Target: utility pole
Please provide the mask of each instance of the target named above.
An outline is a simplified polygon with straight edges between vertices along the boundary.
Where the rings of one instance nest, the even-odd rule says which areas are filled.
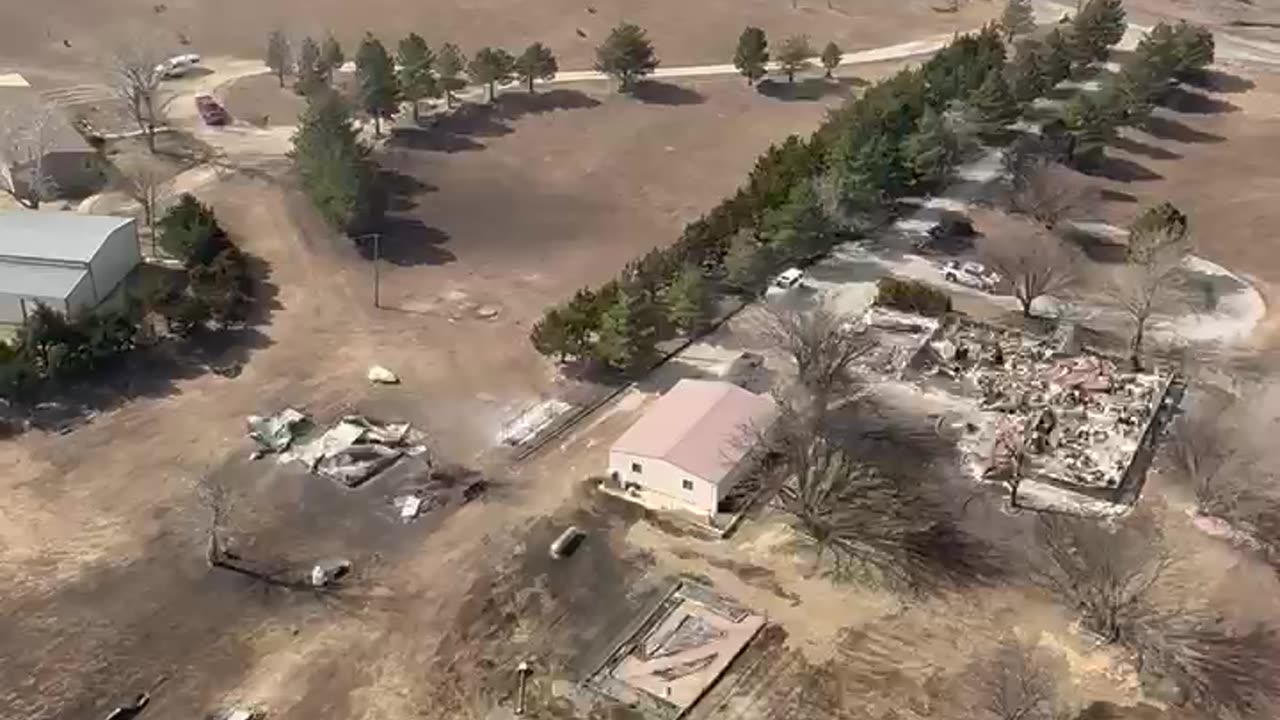
[[[373,264],[374,276],[374,308],[380,308],[380,234],[373,234],[374,250]]]
[[[354,238],[357,242],[372,240],[373,255],[372,259],[373,269],[373,306],[376,308],[381,308],[380,299],[380,233],[370,233],[369,234],[361,235]]]
[[[519,684],[517,702],[515,713],[517,715],[523,715],[525,711],[525,698],[527,678],[532,671],[532,669],[526,661],[521,661],[517,667],[517,671],[519,678]]]

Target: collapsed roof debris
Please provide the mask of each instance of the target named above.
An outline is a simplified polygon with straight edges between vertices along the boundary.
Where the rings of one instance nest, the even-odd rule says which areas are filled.
[[[247,417],[248,435],[258,443],[262,452],[280,453],[289,449],[295,438],[307,432],[311,426],[309,418],[303,413],[293,408],[286,408],[275,414],[265,417],[254,415]]]
[[[426,454],[425,436],[406,422],[382,423],[360,415],[347,415],[320,436],[280,456],[281,463],[296,460],[303,464],[314,474],[334,480],[348,487],[357,487],[389,467],[404,456],[417,457]]]
[[[927,343],[938,334],[940,322],[936,319],[873,306],[854,324],[853,330],[865,338],[871,347],[857,362],[857,370],[864,374],[881,377],[898,378],[904,373]]]
[[[647,717],[670,720],[682,717],[766,625],[766,619],[702,586],[681,582],[642,618],[637,618],[613,651],[587,678],[586,686],[609,697],[637,708]]]
[[[1090,354],[1075,354],[1073,332],[1061,329],[1050,336],[1036,336],[960,318],[945,325],[923,352],[913,378],[975,401],[983,420],[973,425],[980,438],[961,444],[977,477],[1003,480],[1016,471],[1022,478],[1045,482],[1092,497],[1114,500],[1128,478],[1134,461],[1169,387],[1170,377],[1155,373],[1123,372],[1112,359]]]
[[[425,436],[406,422],[384,423],[359,415],[346,415],[319,436],[306,439],[315,427],[309,417],[299,410],[287,408],[271,416],[252,416],[248,417],[249,434],[260,446],[254,457],[267,453],[278,453],[280,463],[301,462],[311,473],[337,481],[348,487],[357,487],[388,468],[404,457],[420,457],[426,454]]]

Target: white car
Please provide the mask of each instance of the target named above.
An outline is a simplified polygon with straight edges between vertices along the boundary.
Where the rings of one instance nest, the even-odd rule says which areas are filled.
[[[950,282],[985,291],[990,291],[1000,282],[1000,275],[990,271],[980,263],[972,261],[959,262],[954,260],[943,263],[942,270],[944,279]]]
[[[154,69],[162,78],[169,79],[183,77],[200,64],[202,58],[197,54],[185,54],[172,57],[162,62]]]
[[[803,279],[804,275],[803,271],[797,268],[792,267],[784,271],[774,278],[770,284],[771,289],[784,290],[788,290],[800,284]]]

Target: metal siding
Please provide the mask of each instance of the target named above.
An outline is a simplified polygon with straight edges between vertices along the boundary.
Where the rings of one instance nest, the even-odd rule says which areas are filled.
[[[69,313],[73,313],[79,310],[92,309],[100,302],[101,298],[95,299],[94,295],[93,280],[87,272],[81,280],[65,298],[65,305]]]
[[[671,499],[677,503],[704,513],[713,513],[718,505],[718,487],[704,479],[688,473],[664,460],[640,456],[624,452],[610,451],[610,473],[617,473],[619,480],[622,484],[632,483]],[[694,483],[693,491],[684,490],[681,481],[687,478]],[[632,462],[641,464],[642,472],[638,474],[631,471]]]
[[[9,324],[20,324],[23,320],[22,316],[21,301],[20,297],[12,294],[0,292],[0,323]]]
[[[141,256],[136,235],[136,222],[131,222],[118,228],[109,234],[93,258],[90,263],[99,295],[98,302],[105,300],[135,266],[141,262]]]

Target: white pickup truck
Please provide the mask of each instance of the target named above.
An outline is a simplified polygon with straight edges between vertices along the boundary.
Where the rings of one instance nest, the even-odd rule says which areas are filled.
[[[158,64],[155,68],[155,72],[165,79],[179,78],[185,76],[199,65],[201,61],[200,55],[192,53],[190,54],[176,55]]]

